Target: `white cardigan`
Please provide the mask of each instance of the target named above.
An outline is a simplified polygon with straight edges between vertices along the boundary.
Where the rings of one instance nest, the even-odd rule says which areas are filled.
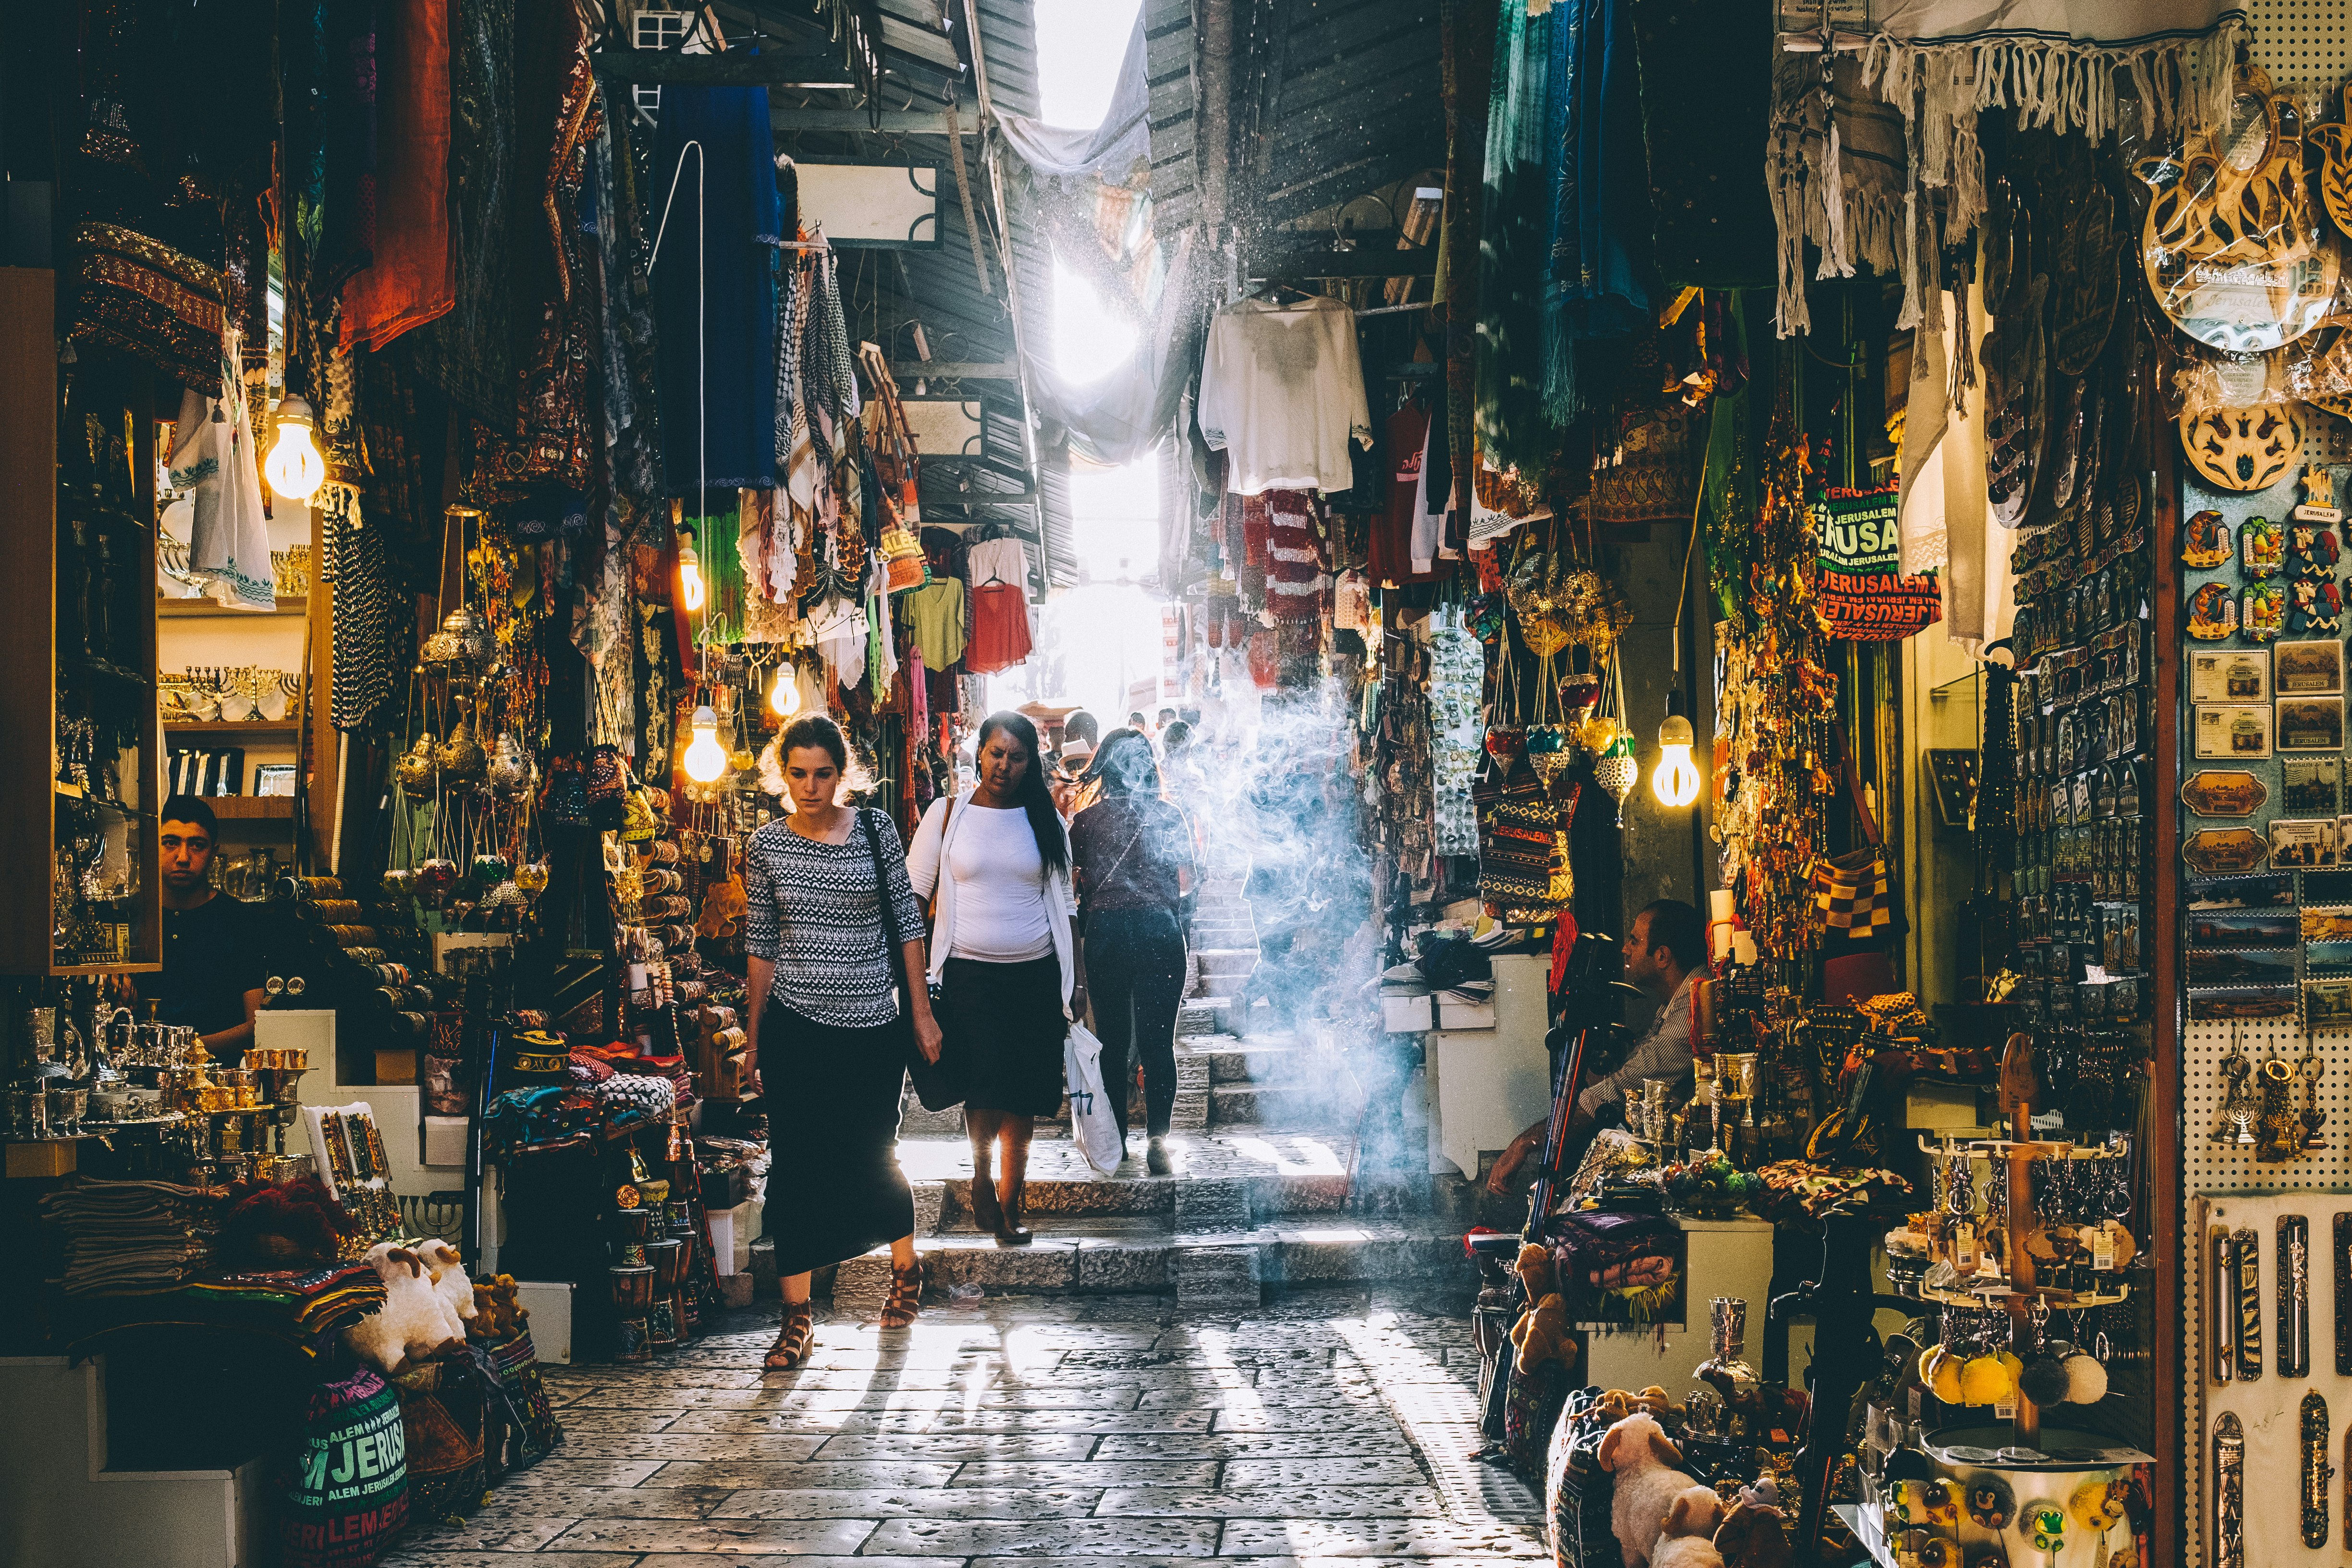
[[[930,984],[939,984],[953,942],[957,903],[955,877],[945,870],[953,832],[960,832],[973,792],[967,790],[955,798],[956,810],[950,822],[946,797],[935,800],[926,811],[906,852],[907,869],[916,897],[928,900],[936,887],[939,890],[936,917],[930,935],[929,977]],[[1059,965],[1066,1019],[1069,1015],[1075,975],[1071,889],[1066,869],[1049,872],[1045,880],[1046,913]]]

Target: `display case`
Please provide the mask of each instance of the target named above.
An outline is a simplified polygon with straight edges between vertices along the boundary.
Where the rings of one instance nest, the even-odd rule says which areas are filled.
[[[0,498],[5,498],[13,578],[25,595],[0,621],[0,663],[20,689],[0,710],[0,863],[13,868],[20,882],[0,907],[0,972],[24,975],[73,975],[159,968],[161,928],[157,864],[161,737],[156,694],[153,370],[84,344],[63,362],[55,331],[55,274],[42,269],[0,268]]]

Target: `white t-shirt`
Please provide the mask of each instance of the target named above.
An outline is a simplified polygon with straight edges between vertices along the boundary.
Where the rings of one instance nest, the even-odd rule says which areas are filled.
[[[1207,445],[1229,451],[1228,490],[1247,496],[1270,489],[1345,490],[1353,483],[1349,440],[1370,446],[1371,433],[1352,309],[1338,300],[1320,298],[1289,308],[1247,300],[1221,311],[1211,325],[1196,413]]]
[[[966,803],[958,806],[947,868],[956,883],[956,913],[950,956],[994,963],[1017,963],[1052,956],[1056,952],[1046,910],[1044,866],[1026,811],[1021,807],[988,808]]]

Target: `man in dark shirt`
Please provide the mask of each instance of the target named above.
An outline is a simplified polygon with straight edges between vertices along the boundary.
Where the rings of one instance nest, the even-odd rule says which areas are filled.
[[[142,994],[158,1002],[163,1023],[195,1027],[215,1061],[236,1066],[252,1039],[254,1017],[263,1001],[264,960],[258,931],[246,905],[212,889],[208,879],[217,835],[215,814],[200,797],[181,795],[165,803],[160,826],[163,967],[160,975],[142,976]]]

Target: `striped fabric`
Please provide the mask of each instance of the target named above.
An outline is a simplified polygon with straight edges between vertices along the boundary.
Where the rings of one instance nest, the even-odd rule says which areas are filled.
[[[899,931],[910,936],[924,930],[923,916],[907,877],[903,850],[894,825],[879,813],[860,812],[858,826],[843,845],[823,844],[794,833],[782,821],[764,826],[750,839],[745,857],[746,948],[750,955],[775,961],[772,995],[777,1002],[815,1023],[839,1027],[868,1027],[890,1022],[898,1014],[893,974],[884,940],[867,830],[877,831]]]

